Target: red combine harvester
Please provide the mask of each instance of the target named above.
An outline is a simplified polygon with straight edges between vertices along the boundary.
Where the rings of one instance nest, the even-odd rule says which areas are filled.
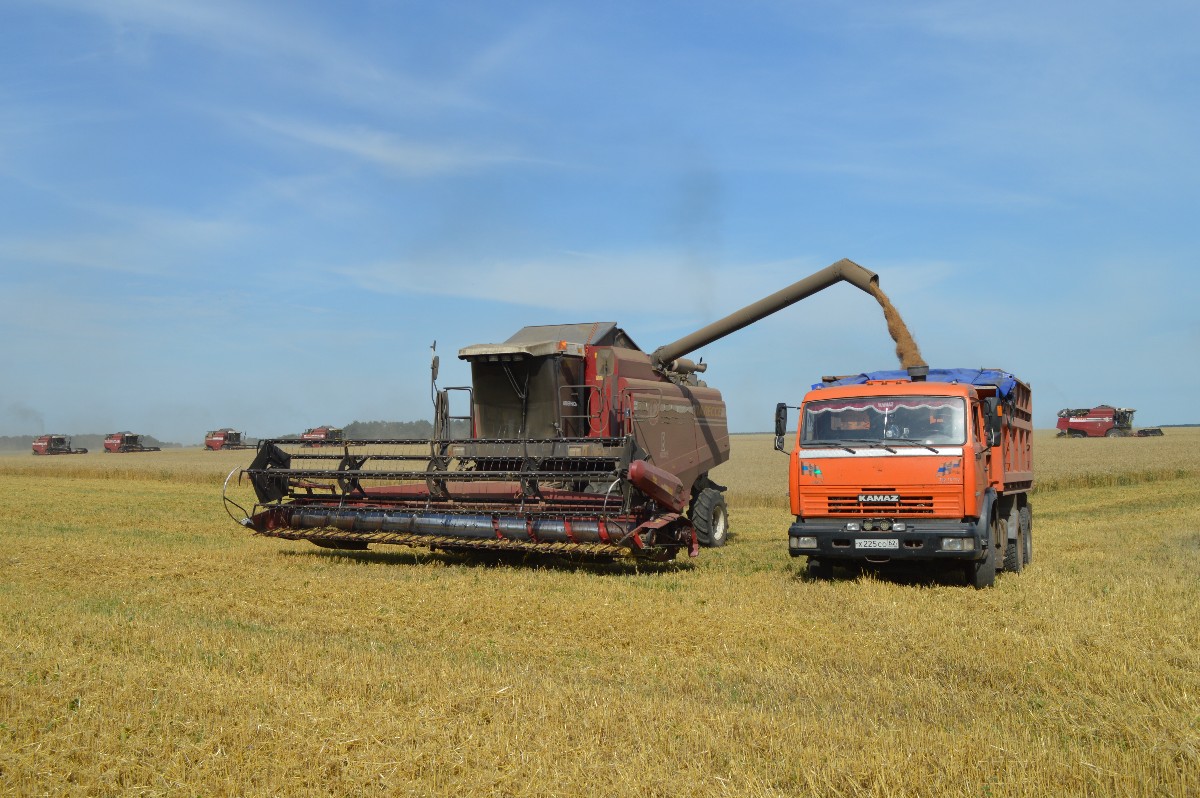
[[[85,448],[72,448],[72,443],[70,438],[64,435],[53,434],[40,436],[32,444],[32,454],[39,455],[85,454],[89,451]]]
[[[326,425],[306,430],[299,438],[307,447],[315,447],[331,445],[340,445],[345,437],[342,429]]]
[[[313,451],[305,438],[261,441],[254,462],[242,472],[254,487],[258,502],[250,513],[224,497],[233,518],[261,535],[312,542],[324,547],[362,550],[374,543],[430,547],[437,550],[511,550],[668,560],[684,548],[695,556],[699,544],[722,546],[729,530],[723,488],[709,479],[709,471],[729,458],[726,408],[720,393],[697,378],[707,367],[683,356],[842,280],[869,292],[877,276],[846,259],[647,355],[613,322],[524,327],[503,343],[468,346],[457,354],[471,365],[472,386],[437,390],[438,358],[433,360],[434,439],[343,440],[341,453]],[[450,415],[451,394],[469,400],[469,416]],[[449,431],[466,426],[471,437],[455,440]]]
[[[1107,405],[1101,405],[1093,408],[1073,409],[1068,408],[1058,411],[1057,437],[1146,437],[1163,436],[1163,431],[1158,428],[1147,428],[1134,431],[1132,426],[1135,410],[1130,408],[1118,408]]]
[[[212,451],[249,449],[254,448],[253,444],[245,443],[242,432],[229,428],[225,428],[208,432],[205,438],[205,449]]]
[[[145,446],[141,442],[142,435],[129,432],[117,432],[107,436],[104,441],[104,448],[106,453],[156,452],[161,451],[160,447]]]

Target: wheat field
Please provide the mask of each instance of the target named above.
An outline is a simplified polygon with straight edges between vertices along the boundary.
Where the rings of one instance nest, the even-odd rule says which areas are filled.
[[[253,452],[166,451],[159,453],[33,458],[28,453],[0,455],[0,795],[968,796],[1188,796],[1200,792],[1200,430],[1169,429],[1163,438],[1078,440],[1035,435],[1034,562],[1022,575],[1001,574],[991,590],[975,591],[948,579],[858,577],[811,583],[787,552],[786,460],[764,435],[734,437],[733,458],[713,476],[727,486],[733,534],[727,547],[661,567],[476,559],[399,548],[348,554],[251,535],[228,519],[218,499],[225,473],[249,462]]]

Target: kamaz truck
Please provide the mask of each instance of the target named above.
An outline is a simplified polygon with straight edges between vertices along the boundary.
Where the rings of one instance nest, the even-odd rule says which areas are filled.
[[[861,568],[923,563],[960,570],[975,589],[993,585],[997,570],[1019,572],[1032,560],[1032,508],[1029,498],[1033,487],[1031,393],[1029,386],[1009,373],[995,369],[933,369],[918,367],[902,371],[881,371],[845,377],[828,377],[806,394],[801,404],[796,443],[790,453],[789,484],[791,511],[796,518],[788,531],[790,555],[807,557],[807,573],[814,579],[830,579],[835,567]],[[789,406],[780,403],[776,410],[776,449],[783,451]]]

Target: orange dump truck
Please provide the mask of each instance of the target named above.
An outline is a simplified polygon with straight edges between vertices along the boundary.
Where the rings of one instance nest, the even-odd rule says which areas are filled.
[[[789,529],[789,554],[808,557],[807,570],[813,578],[830,578],[836,566],[852,568],[922,563],[961,569],[968,583],[979,589],[993,585],[997,569],[1019,572],[1032,558],[1032,509],[1029,499],[1033,487],[1031,397],[1029,386],[1007,372],[993,369],[917,369],[877,372],[823,380],[803,398],[795,448],[790,452],[789,491],[794,522]],[[776,409],[776,448],[782,451],[787,423],[787,404]]]

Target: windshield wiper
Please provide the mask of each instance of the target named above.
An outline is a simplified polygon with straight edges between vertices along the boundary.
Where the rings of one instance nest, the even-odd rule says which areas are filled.
[[[816,448],[821,447],[838,448],[856,455],[856,450],[837,442],[812,442],[801,445],[805,448]]]
[[[844,439],[844,442],[851,443],[860,443],[872,448],[882,448],[894,454],[898,451],[890,447],[885,443],[881,441],[873,439]]]
[[[907,438],[892,438],[889,440],[913,444],[921,446],[936,454],[939,450],[919,439]]]

